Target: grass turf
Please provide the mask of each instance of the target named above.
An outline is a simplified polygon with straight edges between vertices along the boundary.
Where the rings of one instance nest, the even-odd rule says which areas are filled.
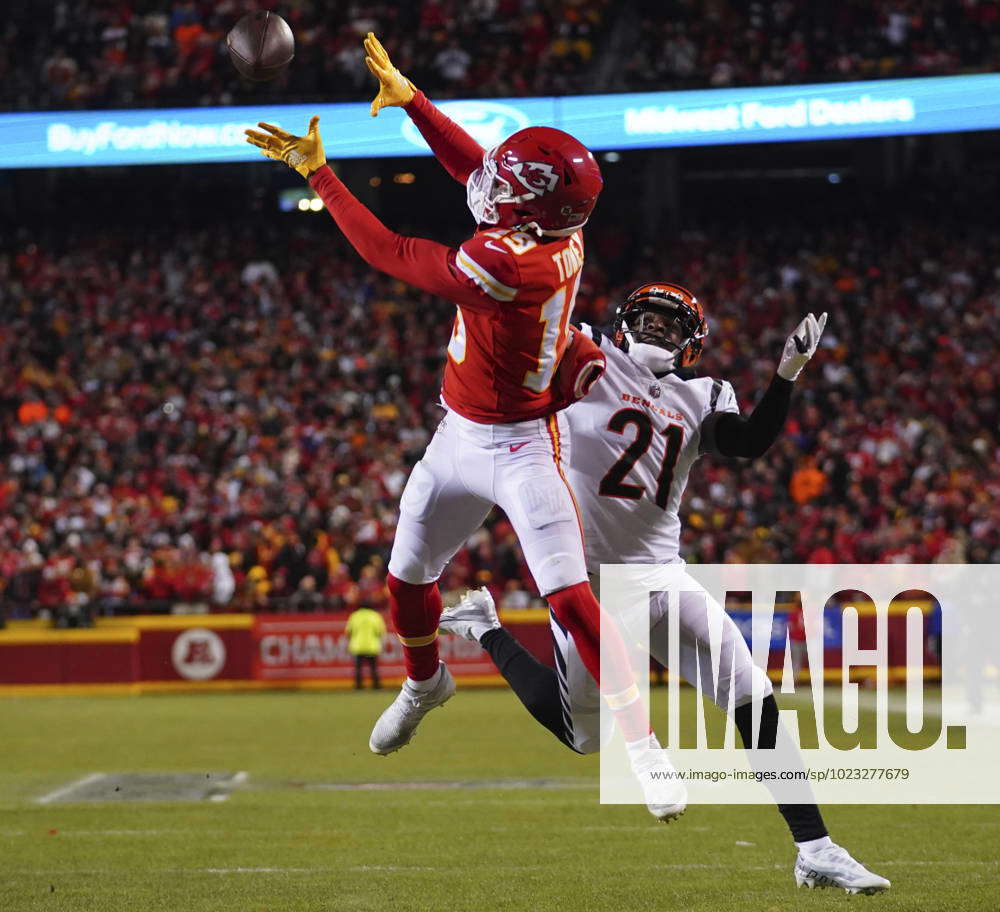
[[[528,718],[509,691],[466,691],[428,719],[413,744],[389,758],[375,758],[366,749],[370,726],[392,694],[269,693],[123,698],[8,699],[0,702],[0,851],[0,909],[12,912],[87,910],[252,912],[256,910],[429,910],[689,910],[703,912],[854,909],[869,903],[881,910],[947,909],[958,912],[1000,909],[1000,810],[992,807],[829,807],[824,813],[833,836],[870,867],[893,880],[892,892],[876,897],[848,896],[841,891],[796,891],[791,874],[795,851],[778,812],[767,806],[693,806],[681,820],[665,828],[639,808],[597,804],[597,758],[573,756]],[[247,770],[250,783],[224,803],[37,804],[35,798],[90,772]],[[315,787],[322,783],[483,780],[558,778],[567,788],[334,791]]]

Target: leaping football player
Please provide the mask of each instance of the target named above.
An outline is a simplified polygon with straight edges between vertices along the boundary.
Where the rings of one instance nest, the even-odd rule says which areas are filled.
[[[692,465],[704,453],[747,458],[760,457],[779,436],[789,410],[794,381],[817,348],[827,317],[806,316],[787,340],[773,380],[749,417],[741,417],[731,383],[706,377],[684,379],[677,369],[693,366],[701,356],[708,329],[702,305],[686,288],[666,282],[640,286],[617,309],[610,338],[584,325],[608,359],[604,379],[565,411],[573,440],[568,473],[584,520],[587,566],[595,586],[601,564],[684,564],[679,554],[679,507]],[[558,616],[551,616],[556,670],[539,663],[500,624],[486,588],[469,594],[441,617],[440,629],[481,643],[531,714],[567,746],[583,754],[598,751],[611,732],[601,731],[600,696],[583,670],[573,642]],[[799,767],[802,757],[781,723],[770,681],[754,660],[736,624],[707,592],[680,592],[678,673],[731,714],[745,746],[753,745],[752,701],[762,694],[757,747],[776,751]],[[798,885],[843,887],[850,892],[876,892],[889,888],[889,881],[867,870],[830,838],[808,783],[796,792],[803,803],[777,804],[799,849],[793,872]],[[669,666],[666,592],[651,595],[650,652],[662,665]],[[711,633],[722,632],[714,675],[698,675],[697,657],[711,654]],[[702,588],[688,575],[692,591]]]
[[[614,658],[600,680],[600,606],[588,583],[580,521],[564,470],[569,443],[563,407],[584,392],[603,369],[603,355],[585,334],[572,332],[570,322],[584,258],[583,229],[603,188],[599,168],[591,153],[569,134],[547,127],[523,128],[488,152],[440,111],[395,68],[378,40],[370,32],[365,41],[366,63],[381,87],[370,108],[373,116],[386,106],[403,107],[446,170],[467,188],[467,202],[478,228],[458,249],[390,231],[351,194],[326,163],[316,116],[303,138],[262,122],[261,131],[247,130],[248,141],[307,178],[348,240],[371,266],[457,304],[441,394],[446,413],[422,459],[415,466],[404,489],[387,578],[392,619],[404,649],[407,677],[398,696],[376,722],[370,738],[371,751],[386,755],[407,744],[424,715],[453,696],[456,683],[438,654],[438,622],[443,604],[437,582],[447,563],[497,503],[509,516],[535,581],[562,627],[573,638],[580,660],[614,710],[647,796],[659,796],[660,817],[672,818],[675,787],[648,775],[661,751],[650,751],[648,721],[621,638],[603,637]]]

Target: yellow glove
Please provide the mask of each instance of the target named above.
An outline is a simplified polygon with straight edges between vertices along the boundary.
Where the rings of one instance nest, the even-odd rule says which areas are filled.
[[[404,106],[412,100],[416,90],[414,85],[393,66],[386,51],[373,33],[369,31],[364,41],[366,56],[365,61],[370,71],[378,80],[380,84],[379,92],[371,104],[371,116],[375,117],[384,106]]]
[[[283,162],[307,179],[317,170],[327,163],[321,138],[318,130],[319,116],[312,116],[306,136],[299,137],[291,134],[276,126],[262,122],[257,125],[267,132],[260,132],[250,129],[245,130],[247,142],[261,149],[266,157]]]

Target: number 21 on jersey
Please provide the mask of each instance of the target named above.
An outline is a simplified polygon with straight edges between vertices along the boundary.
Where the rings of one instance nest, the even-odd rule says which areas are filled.
[[[663,510],[667,508],[673,483],[674,472],[683,443],[684,431],[681,425],[669,424],[660,431],[666,438],[665,452],[656,479],[655,491],[647,491],[644,485],[630,483],[625,480],[639,461],[644,458],[654,440],[654,429],[652,420],[645,412],[630,408],[624,408],[615,413],[608,422],[607,430],[622,436],[630,426],[635,428],[635,437],[601,480],[598,491],[600,495],[637,501],[647,494],[653,497],[656,506]]]

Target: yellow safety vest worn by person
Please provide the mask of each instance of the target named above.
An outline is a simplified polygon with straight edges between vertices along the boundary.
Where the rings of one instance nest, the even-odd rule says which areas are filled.
[[[348,619],[346,630],[349,637],[349,652],[353,655],[379,655],[382,651],[382,639],[386,633],[386,626],[381,614],[370,608],[363,607],[352,612]]]

